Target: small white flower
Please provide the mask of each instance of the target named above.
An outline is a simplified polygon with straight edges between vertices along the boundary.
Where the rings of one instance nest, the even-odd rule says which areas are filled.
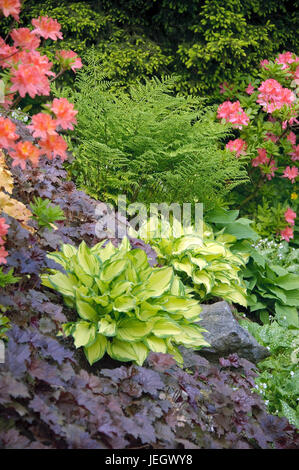
[[[294,376],[294,372],[292,370],[290,373],[291,376]]]

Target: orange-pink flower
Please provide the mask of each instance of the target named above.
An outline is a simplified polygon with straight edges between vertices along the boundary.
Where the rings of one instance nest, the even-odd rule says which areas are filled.
[[[73,130],[73,124],[76,124],[77,122],[75,117],[78,111],[74,109],[74,105],[65,98],[61,98],[59,99],[55,98],[50,109],[55,114],[57,121],[57,125],[60,125],[64,129],[68,129]]]
[[[236,152],[236,157],[238,157],[242,154],[245,154],[246,152],[247,146],[246,142],[242,139],[238,138],[240,139],[231,140],[226,144],[226,148],[231,151],[234,152]]]
[[[298,168],[293,166],[294,167],[287,166],[284,171],[283,177],[288,178],[293,183],[295,183],[295,180],[298,175]]]
[[[48,135],[57,135],[56,131],[57,123],[55,120],[53,120],[51,116],[45,113],[38,113],[32,117],[32,121],[31,125],[28,126],[29,129],[33,131],[33,137],[38,138],[46,139]]]
[[[7,262],[6,257],[7,257],[9,253],[5,250],[4,246],[0,246],[0,264],[6,264]]]
[[[4,217],[2,218],[0,218],[0,237],[2,237],[6,235],[8,231],[9,225],[5,223],[6,221]]]
[[[0,147],[4,148],[8,150],[9,148],[13,148],[15,144],[15,142],[19,137],[19,136],[16,132],[16,126],[9,118],[5,118],[0,116]]]
[[[15,149],[9,153],[13,160],[12,167],[19,165],[22,169],[26,169],[26,162],[30,160],[33,166],[37,166],[40,154],[40,150],[33,144],[29,141],[21,141],[16,144]]]
[[[39,144],[41,148],[41,153],[46,155],[49,160],[51,160],[57,156],[60,156],[61,159],[64,160],[67,158],[66,149],[67,151],[67,144],[66,142],[61,136],[57,135],[47,135],[46,139],[39,141]]]
[[[37,95],[50,95],[50,88],[48,80],[45,74],[40,71],[40,68],[34,65],[25,65],[21,64],[18,68],[12,70],[12,76],[11,81],[13,84],[11,88],[11,92],[18,92],[21,97],[25,97],[26,93],[28,93],[32,99]]]
[[[55,20],[51,18],[47,17],[40,17],[37,19],[32,19],[32,25],[36,28],[32,31],[36,34],[46,39],[50,38],[51,39],[55,41],[58,39],[63,39],[63,38],[61,31],[60,32],[61,26],[55,18]]]
[[[62,51],[57,51],[56,56],[59,60],[61,67],[63,70],[67,70],[72,69],[76,73],[76,69],[80,69],[83,65],[81,60],[75,52],[70,50],[60,50]]]
[[[218,107],[217,114],[218,119],[224,119],[228,122],[232,123],[236,128],[242,129],[243,124],[248,126],[249,118],[241,107],[239,100],[233,103],[229,101],[225,101]]]
[[[290,153],[292,161],[296,161],[299,160],[299,145],[293,147],[293,151],[294,152]]]
[[[21,28],[17,29],[13,29],[11,33],[11,36],[14,42],[14,45],[23,49],[32,50],[34,50],[38,48],[40,44],[40,39],[36,36],[27,28]]]
[[[279,82],[273,79],[266,79],[261,85],[258,89],[260,93],[258,94],[257,102],[262,106],[265,112],[272,113],[273,111],[281,109],[285,105],[291,105],[295,100],[295,96],[293,92],[287,88],[283,88]]]
[[[266,149],[262,148],[258,148],[257,150],[258,152],[258,156],[252,160],[252,166],[255,167],[259,166],[260,165],[264,165],[269,163],[269,159],[267,156],[267,154]]]
[[[290,224],[290,225],[294,225],[295,223],[294,219],[296,218],[296,212],[289,208],[285,211],[284,215],[286,222]]]
[[[290,227],[286,227],[285,229],[280,232],[282,238],[288,242],[290,241],[290,238],[294,238],[293,229]]]
[[[21,7],[20,2],[19,0],[0,0],[0,9],[3,13],[6,18],[10,15],[12,15],[16,21],[19,21],[19,15]]]

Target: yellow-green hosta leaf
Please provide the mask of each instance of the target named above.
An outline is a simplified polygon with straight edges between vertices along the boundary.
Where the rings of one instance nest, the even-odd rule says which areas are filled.
[[[148,302],[144,301],[139,305],[138,310],[138,312],[136,309],[136,314],[138,318],[142,321],[147,321],[156,316],[158,311],[160,310],[160,306],[151,304]]]
[[[147,267],[149,265],[147,256],[144,250],[138,249],[134,249],[129,252],[129,256],[132,261],[133,261],[134,267],[138,269]]]
[[[116,334],[116,325],[117,327],[116,321],[110,318],[104,317],[106,318],[102,318],[98,323],[98,332],[106,336],[115,336]]]
[[[176,346],[172,344],[171,340],[167,339],[166,341],[167,347],[167,353],[173,356],[175,360],[176,360],[178,364],[183,365],[184,360],[179,350]]]
[[[179,254],[187,250],[192,250],[196,248],[198,249],[202,247],[203,246],[203,242],[201,238],[202,237],[197,236],[187,235],[175,240],[173,244],[173,254]]]
[[[98,315],[96,310],[88,303],[81,300],[77,300],[76,303],[77,313],[78,311],[79,316],[85,320],[93,321],[97,321],[98,319]]]
[[[246,307],[247,306],[247,302],[245,293],[245,289],[238,288],[234,288],[223,284],[219,286],[214,286],[213,291],[213,295],[218,296],[230,301],[241,305]]]
[[[201,270],[208,266],[208,262],[203,258],[199,256],[192,256],[189,252],[188,256],[193,265],[195,265]]]
[[[205,286],[207,294],[208,293],[210,293],[212,289],[213,285],[213,279],[210,275],[205,272],[201,271],[194,271],[192,275],[192,279],[194,283],[195,284],[199,285],[202,284]]]
[[[92,287],[94,282],[93,278],[91,275],[87,274],[85,270],[81,268],[81,267],[77,262],[74,266],[74,271],[79,280],[84,285],[88,287]]]
[[[185,319],[189,321],[197,321],[199,320],[199,316],[202,310],[202,309],[199,303],[197,302],[192,306],[186,311],[182,312]]]
[[[184,272],[189,276],[191,277],[192,276],[193,266],[192,262],[186,257],[181,261],[174,260],[173,259],[172,264],[175,270]]]
[[[207,330],[202,329],[196,325],[181,325],[181,335],[177,337],[176,338],[175,340],[181,344],[185,345],[186,347],[189,346],[199,347],[202,346],[210,346],[210,344],[204,340],[203,335],[202,337],[202,332],[204,332]]]
[[[106,240],[103,241],[93,246],[90,250],[91,253],[98,256],[102,263],[103,262],[104,262],[117,252],[117,248],[110,242],[108,242],[106,246],[104,248],[102,247]]]
[[[80,321],[76,323],[76,327],[72,334],[75,341],[74,342],[74,343],[77,349],[78,348],[82,346],[89,346],[94,341],[96,334],[96,328],[95,324],[85,321]]]
[[[159,268],[153,272],[149,277],[145,283],[144,288],[149,293],[148,297],[159,297],[166,291],[170,288],[172,281],[174,276],[172,268],[168,267],[163,268]]]
[[[63,244],[61,248],[62,253],[63,253],[66,258],[71,258],[77,254],[77,248],[72,245],[68,244]]]
[[[126,319],[120,321],[117,326],[117,333],[116,335],[118,339],[131,342],[132,341],[136,342],[146,336],[151,332],[152,328],[152,322],[146,322],[140,321],[136,319]]]
[[[120,259],[122,260],[117,260],[110,262],[106,262],[105,265],[100,274],[100,277],[101,281],[105,282],[109,282],[120,275],[123,272],[127,265],[127,260]]]
[[[152,329],[152,333],[156,336],[160,338],[167,338],[167,337],[179,335],[181,332],[181,330],[178,324],[169,320],[162,318],[155,322],[153,327]]]
[[[74,297],[74,287],[77,287],[77,281],[75,277],[70,275],[66,275],[60,272],[58,272],[52,275],[41,275],[42,283],[47,287],[54,288],[62,294],[62,295],[67,296]]]
[[[130,295],[123,295],[119,297],[117,297],[114,301],[113,306],[114,310],[116,310],[122,312],[126,312],[134,309],[136,305],[136,301],[134,297]]]
[[[183,296],[185,295],[185,287],[181,280],[180,280],[178,276],[174,276],[170,291],[172,295]]]
[[[151,351],[159,353],[167,353],[167,348],[165,340],[161,338],[156,337],[153,335],[148,335],[144,340],[145,343]]]
[[[185,297],[171,296],[165,296],[165,301],[164,299],[160,302],[161,306],[162,309],[167,311],[168,312],[172,313],[183,312],[187,311],[187,310],[197,304],[197,301],[192,299],[186,299]],[[160,300],[159,298],[157,302]]]
[[[121,295],[128,292],[130,289],[132,285],[132,282],[124,280],[122,281],[118,281],[116,282],[111,290],[110,295],[111,298],[113,299],[120,296]]]
[[[106,294],[99,296],[93,296],[92,299],[95,303],[103,307],[107,307],[109,304],[110,300],[108,295]]]
[[[149,351],[146,345],[142,342],[130,343],[114,338],[112,342],[108,342],[108,346],[107,349],[110,356],[115,359],[121,361],[133,361],[137,364],[141,366],[146,358]]]
[[[107,347],[107,341],[106,337],[100,334],[99,333],[96,337],[95,341],[89,346],[85,346],[84,349],[85,354],[88,361],[90,365],[92,365],[103,357],[106,351]]]
[[[209,256],[209,255],[217,257],[221,256],[225,256],[226,250],[225,246],[224,245],[219,243],[206,241],[203,247],[199,250],[197,250],[198,254],[204,255],[205,256]]]

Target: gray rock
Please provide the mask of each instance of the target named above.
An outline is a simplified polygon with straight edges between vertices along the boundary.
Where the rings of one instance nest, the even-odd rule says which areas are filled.
[[[208,305],[202,305],[201,320],[198,324],[208,332],[203,333],[205,340],[212,346],[201,349],[199,353],[210,360],[217,359],[233,353],[237,353],[239,357],[245,358],[252,362],[257,363],[270,355],[269,351],[258,343],[252,335],[242,328],[234,317],[228,303],[224,301]]]

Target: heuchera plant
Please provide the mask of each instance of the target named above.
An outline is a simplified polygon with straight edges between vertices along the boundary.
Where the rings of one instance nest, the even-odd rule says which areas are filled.
[[[236,157],[246,156],[251,158],[249,174],[254,184],[251,194],[242,202],[243,206],[255,197],[262,185],[274,178],[284,178],[294,184],[298,177],[299,145],[297,145],[295,131],[299,124],[298,118],[299,102],[298,98],[299,82],[299,57],[290,52],[285,52],[277,57],[273,63],[266,60],[261,62],[260,78],[251,83],[243,85],[243,92],[239,92],[238,88],[224,83],[220,86],[220,91],[227,99],[217,109],[217,118],[222,120],[223,124],[230,123],[234,129],[238,129],[239,136],[226,144],[227,150],[235,153]],[[285,201],[284,209],[282,209],[282,222],[276,227],[282,238],[288,241],[294,237],[293,229],[296,213],[290,206],[290,202]]]
[[[42,38],[56,40],[63,39],[59,23],[51,18],[45,17],[40,17],[32,20],[33,29],[25,28],[15,28],[11,31],[7,41],[0,37],[0,78],[3,84],[3,94],[0,101],[0,151],[4,150],[12,160],[12,167],[19,166],[25,171],[26,165],[38,166],[40,158],[44,154],[50,161],[57,156],[63,160],[67,158],[67,143],[59,133],[60,129],[73,129],[76,119],[77,112],[72,104],[65,99],[54,99],[52,103],[44,104],[44,111],[32,116],[29,127],[36,142],[22,139],[18,133],[16,124],[11,118],[13,112],[20,104],[23,98],[28,95],[33,99],[37,96],[50,96],[50,84],[67,70],[75,70],[82,67],[82,63],[79,57],[72,51],[61,51],[56,54],[61,68],[56,74],[52,69],[53,65],[45,55],[41,55],[38,50]],[[21,5],[19,0],[0,0],[0,13],[6,17],[11,15],[18,22]],[[0,264],[5,264],[8,253],[5,249],[4,242],[8,227],[3,218],[0,218]],[[1,161],[1,174],[6,161]],[[8,196],[4,192],[2,199]],[[2,210],[5,204],[1,204]]]

